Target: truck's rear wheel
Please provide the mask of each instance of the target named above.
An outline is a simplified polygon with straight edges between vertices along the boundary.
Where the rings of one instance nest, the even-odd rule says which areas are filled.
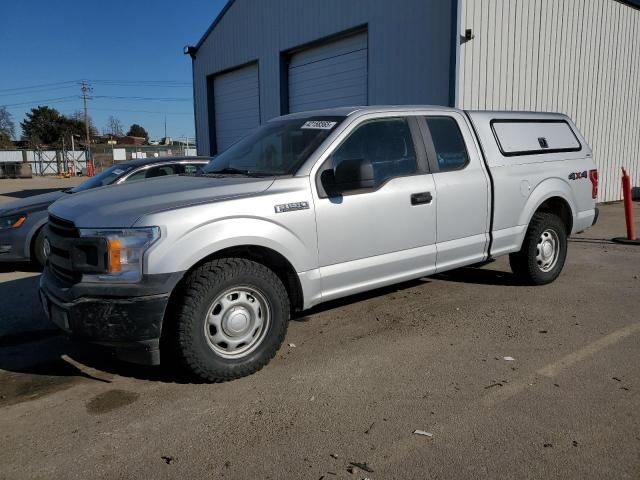
[[[512,271],[526,284],[541,285],[552,282],[560,275],[565,262],[567,250],[567,234],[565,225],[559,217],[553,214],[544,212],[537,212],[533,217],[529,225],[521,250],[516,253],[511,254],[509,258]]]
[[[265,266],[249,260],[236,258],[227,258],[207,262],[191,272],[185,282],[183,302],[179,311],[177,330],[178,352],[186,365],[192,372],[205,381],[216,382],[234,379],[249,375],[259,370],[271,360],[284,340],[289,318],[289,301],[286,289],[276,274]]]

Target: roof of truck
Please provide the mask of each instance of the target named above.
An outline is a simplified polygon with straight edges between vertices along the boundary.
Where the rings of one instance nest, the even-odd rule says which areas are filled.
[[[274,119],[286,119],[303,118],[311,116],[348,116],[357,113],[375,113],[401,111],[405,112],[415,110],[461,111],[452,107],[432,105],[371,105],[369,106],[349,106],[307,111],[285,115]]]

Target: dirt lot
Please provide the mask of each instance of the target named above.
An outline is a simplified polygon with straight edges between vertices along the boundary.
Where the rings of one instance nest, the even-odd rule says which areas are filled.
[[[543,287],[520,287],[514,280],[504,258],[482,269],[468,268],[332,303],[291,322],[285,344],[271,364],[254,376],[222,385],[185,384],[182,378],[159,368],[135,367],[114,361],[109,351],[72,344],[63,337],[48,331],[36,303],[37,272],[13,271],[20,266],[5,266],[0,275],[0,478],[306,478],[310,479],[509,478],[640,478],[640,248],[615,245],[607,239],[625,233],[621,205],[605,205],[598,226],[572,239],[565,271],[556,283]],[[19,184],[2,180],[0,196]],[[416,429],[428,431],[433,437],[412,434]],[[21,189],[37,189],[28,181]]]

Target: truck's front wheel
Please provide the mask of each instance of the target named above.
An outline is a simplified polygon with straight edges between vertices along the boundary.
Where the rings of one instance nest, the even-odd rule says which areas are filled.
[[[521,250],[516,253],[511,254],[509,258],[512,271],[526,284],[541,285],[551,283],[560,275],[565,262],[567,250],[567,235],[566,228],[561,219],[554,214],[543,212],[537,212],[533,217],[529,225]]]
[[[177,330],[178,351],[190,370],[205,381],[216,382],[234,379],[249,375],[259,370],[271,360],[284,340],[289,318],[289,299],[283,284],[276,274],[265,266],[249,260],[237,258],[225,258],[205,263],[190,273],[185,282],[183,301],[179,312]]]

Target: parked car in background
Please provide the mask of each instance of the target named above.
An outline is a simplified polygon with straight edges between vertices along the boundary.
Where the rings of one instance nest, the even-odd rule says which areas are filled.
[[[522,282],[538,285],[554,282],[564,267],[569,235],[590,228],[597,219],[596,202],[598,182],[592,151],[572,121],[566,115],[546,113],[463,111],[444,107],[371,106],[298,113],[274,119],[214,158],[198,175],[87,192],[52,204],[45,236],[52,249],[40,281],[42,304],[54,323],[74,336],[115,347],[120,359],[153,364],[175,356],[205,381],[231,380],[258,371],[273,357],[283,341],[291,312],[304,310],[333,299],[509,255],[511,268]]]
[[[166,157],[133,160],[119,163],[88,179],[76,187],[32,196],[2,205],[0,209],[0,261],[11,262],[34,260],[43,267],[45,260],[42,228],[47,220],[47,208],[58,199],[80,192],[99,187],[124,183],[130,183],[163,176],[194,173],[210,161],[211,157]]]

